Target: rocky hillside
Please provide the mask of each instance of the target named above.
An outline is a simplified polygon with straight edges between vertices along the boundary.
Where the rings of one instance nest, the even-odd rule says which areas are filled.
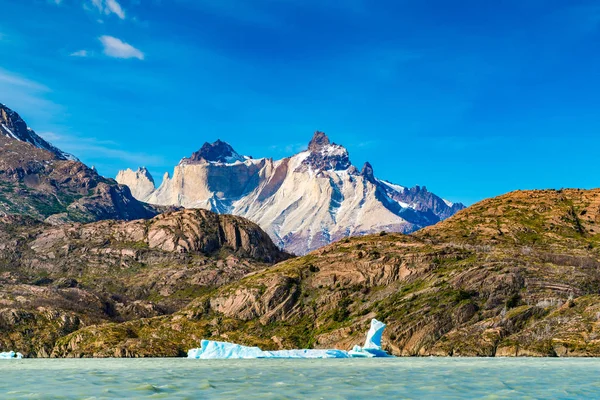
[[[240,279],[249,273],[261,270],[288,257],[278,249],[259,227],[239,217],[217,215],[205,210],[189,210],[162,214],[152,219],[128,222],[104,221],[88,224],[47,225],[26,217],[13,216],[0,218],[0,349],[18,348],[29,356],[45,357],[52,355],[56,339],[90,325],[123,323],[127,321],[170,314],[179,310],[195,298],[217,287]]]
[[[0,215],[26,215],[55,224],[69,221],[88,222],[106,219],[116,219],[129,220],[143,218],[151,218],[164,209],[143,203],[133,197],[128,187],[119,184],[113,180],[101,177],[95,170],[88,167],[71,156],[50,145],[34,133],[16,113],[1,105],[0,110],[0,127],[10,134],[0,134]]]
[[[130,187],[137,199],[153,204],[182,206],[188,208],[203,208],[218,212],[243,216],[259,224],[279,246],[296,254],[303,254],[345,237],[385,231],[408,233],[436,223],[463,208],[463,204],[453,204],[427,191],[425,187],[406,188],[376,178],[369,162],[360,170],[351,164],[348,152],[344,147],[331,142],[323,132],[316,132],[306,151],[281,160],[259,159],[239,155],[229,144],[221,141],[205,145],[189,158],[185,158],[176,166],[172,177],[167,174],[158,188],[154,187],[154,180],[146,169],[120,171],[117,181]]]
[[[389,324],[383,339],[386,348],[396,355],[485,356],[600,356],[600,190],[515,192],[476,204],[444,222],[411,235],[382,234],[346,239],[305,256],[289,260],[198,296],[193,302],[175,314],[109,325],[90,326],[59,339],[52,353],[57,356],[176,355],[198,345],[199,338],[208,338],[260,345],[264,348],[317,347],[347,347],[360,341],[370,319],[375,316]]]

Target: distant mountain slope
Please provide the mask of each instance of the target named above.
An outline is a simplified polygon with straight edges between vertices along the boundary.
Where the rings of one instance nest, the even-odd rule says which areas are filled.
[[[395,355],[482,356],[600,356],[600,189],[592,190],[529,191],[515,192],[481,202],[436,225],[407,236],[395,234],[375,235],[345,239],[303,257],[292,259],[202,295],[177,314],[145,320],[85,328],[59,340],[54,350],[56,355],[75,356],[95,354],[109,355],[112,347],[137,356],[175,355],[198,345],[198,331],[214,340],[223,340],[275,349],[300,347],[347,348],[360,341],[371,318],[375,317],[389,324],[383,336],[384,347]]]
[[[205,145],[189,158],[185,158],[176,166],[172,177],[167,174],[159,188],[154,189],[154,181],[146,169],[120,171],[117,177],[118,182],[129,186],[137,199],[153,204],[182,206],[188,208],[203,208],[218,212],[243,216],[262,226],[278,245],[293,253],[303,254],[344,237],[386,231],[408,233],[436,223],[463,208],[463,204],[453,204],[427,191],[425,187],[406,188],[376,178],[369,162],[360,170],[351,164],[348,152],[344,147],[331,142],[323,132],[316,132],[306,151],[281,160],[257,159],[241,156],[228,144],[221,141]]]
[[[140,202],[132,196],[128,187],[118,184],[114,180],[101,177],[94,169],[89,168],[73,157],[50,145],[38,136],[12,111],[3,106],[0,109],[1,126],[5,134],[0,135],[0,215],[26,215],[53,223],[73,221],[87,222],[106,219],[122,219],[127,220],[152,217],[158,214],[161,208]]]
[[[19,114],[0,103],[0,135],[13,139],[28,143],[36,147],[53,153],[58,159],[78,161],[78,159],[72,155],[62,151],[45,140],[38,135],[30,128],[27,125],[19,115]]]

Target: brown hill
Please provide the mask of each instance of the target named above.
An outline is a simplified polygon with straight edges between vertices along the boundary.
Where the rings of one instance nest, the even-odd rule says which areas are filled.
[[[173,313],[187,304],[190,300],[215,287],[240,279],[245,275],[288,257],[278,249],[258,226],[238,217],[222,216],[203,210],[188,210],[160,215],[150,220],[124,221],[105,221],[88,224],[75,224],[53,227],[25,217],[0,217],[0,348],[18,348],[31,356],[47,356],[51,354],[55,340],[71,332],[91,324],[118,322]]]
[[[359,341],[370,318],[378,317],[390,325],[383,342],[396,355],[470,355],[483,356],[506,355],[599,355],[598,328],[600,278],[598,240],[600,191],[565,190],[516,192],[481,202],[442,223],[409,236],[386,234],[343,240],[304,257],[286,261],[272,268],[220,288],[197,299],[185,309],[172,316],[84,329],[59,340],[54,355],[107,355],[116,354],[139,355],[173,355],[197,345],[200,337],[210,337],[273,348],[307,346],[346,348]]]
[[[197,345],[201,337],[260,345],[265,348],[316,347],[347,347],[360,341],[370,319],[376,317],[388,323],[383,344],[395,355],[550,356],[600,356],[600,234],[600,190],[561,190],[516,192],[484,201],[460,212],[449,220],[411,235],[383,234],[342,240],[303,257],[288,260],[266,269],[257,269],[241,278],[239,274],[224,286],[214,285],[192,295],[193,301],[173,314],[83,327],[57,340],[51,352],[54,356],[139,356],[178,355]],[[41,238],[39,234],[21,240],[29,247]],[[131,268],[123,265],[123,274]]]

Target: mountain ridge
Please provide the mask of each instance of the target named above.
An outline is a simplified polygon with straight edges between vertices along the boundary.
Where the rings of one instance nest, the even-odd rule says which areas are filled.
[[[118,182],[129,186],[137,199],[153,204],[182,206],[188,208],[204,208],[217,212],[243,216],[259,224],[280,247],[297,254],[304,254],[321,246],[348,236],[378,232],[384,230],[407,233],[435,223],[465,207],[461,203],[453,204],[420,187],[408,188],[388,183],[376,178],[372,166],[367,162],[360,171],[351,163],[348,151],[343,146],[333,143],[324,132],[316,131],[306,150],[295,155],[278,160],[241,156],[228,144],[219,140],[212,144],[206,143],[191,158],[183,158],[171,175],[166,174],[159,187],[155,187],[147,176],[141,176],[140,171],[124,170],[117,175]]]

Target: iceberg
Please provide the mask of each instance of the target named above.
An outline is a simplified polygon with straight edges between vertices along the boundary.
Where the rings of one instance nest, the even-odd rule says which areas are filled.
[[[233,343],[206,340],[202,340],[200,344],[200,348],[195,348],[188,351],[188,358],[195,359],[250,359],[267,358],[290,359],[314,359],[337,358],[361,358],[384,357],[391,357],[381,346],[381,337],[386,325],[378,320],[372,319],[370,327],[364,346],[354,346],[352,350],[348,351],[336,349],[302,349],[269,351],[265,351],[257,347],[245,346]]]
[[[11,352],[0,352],[0,359],[22,359],[23,357],[24,356],[20,353],[19,352],[15,353],[14,351],[9,351]]]

